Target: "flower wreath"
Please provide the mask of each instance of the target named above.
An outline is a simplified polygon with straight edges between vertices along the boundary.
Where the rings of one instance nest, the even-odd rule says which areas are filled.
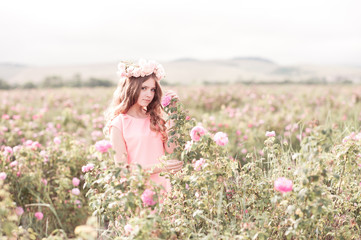
[[[156,77],[158,82],[165,77],[165,73],[164,69],[162,65],[154,61],[150,60],[148,61],[144,59],[140,59],[137,64],[136,64],[129,62],[123,62],[123,61],[118,64],[118,69],[117,74],[121,77],[129,77],[127,78],[134,77],[141,77],[148,76],[154,73]]]

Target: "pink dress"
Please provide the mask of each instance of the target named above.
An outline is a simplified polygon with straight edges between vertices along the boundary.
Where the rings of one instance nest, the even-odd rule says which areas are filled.
[[[143,168],[151,166],[160,163],[159,158],[164,155],[164,151],[163,142],[161,138],[161,134],[158,132],[151,131],[150,126],[150,115],[146,118],[136,118],[126,114],[121,114],[112,120],[110,127],[114,126],[122,132],[126,147],[128,158],[128,164],[140,164]],[[168,193],[171,188],[170,182],[167,178],[159,176],[159,174],[152,174],[150,178],[153,181],[163,186]]]

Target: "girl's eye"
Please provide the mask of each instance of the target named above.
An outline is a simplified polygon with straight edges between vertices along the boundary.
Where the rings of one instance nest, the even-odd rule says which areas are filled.
[[[155,90],[157,89],[152,89],[153,92],[157,91]]]
[[[145,90],[146,88],[147,87],[142,87],[141,90]]]

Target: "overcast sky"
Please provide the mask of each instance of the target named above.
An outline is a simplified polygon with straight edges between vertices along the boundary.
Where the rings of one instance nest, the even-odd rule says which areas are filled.
[[[38,0],[10,0],[0,2],[0,63],[18,63],[30,65],[62,65],[107,62],[143,57],[163,61],[181,58],[212,59],[222,59],[251,56],[267,58],[283,65],[302,64],[340,64],[361,66],[361,0],[355,0],[225,0],[183,0],[179,1],[143,0],[106,0],[102,1],[82,0],[64,0],[60,1]]]

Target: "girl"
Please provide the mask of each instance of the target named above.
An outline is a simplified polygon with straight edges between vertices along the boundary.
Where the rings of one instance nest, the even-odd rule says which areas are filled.
[[[162,116],[162,107],[161,103],[162,95],[162,90],[159,82],[164,76],[164,71],[162,66],[153,61],[148,61],[141,59],[138,64],[121,62],[118,66],[118,73],[121,77],[118,86],[113,95],[112,103],[106,112],[105,117],[107,122],[105,131],[110,133],[110,139],[115,151],[115,163],[124,162],[134,167],[135,164],[140,164],[142,168],[151,173],[151,180],[163,186],[167,192],[171,189],[169,180],[158,175],[163,171],[176,172],[182,169],[183,162],[178,160],[167,160],[164,167],[160,167],[159,158],[164,155],[165,151],[172,153],[176,145],[171,143],[168,147],[168,134],[167,130],[173,126],[170,122],[167,128]],[[166,94],[173,98],[178,98],[174,92],[170,92]]]

